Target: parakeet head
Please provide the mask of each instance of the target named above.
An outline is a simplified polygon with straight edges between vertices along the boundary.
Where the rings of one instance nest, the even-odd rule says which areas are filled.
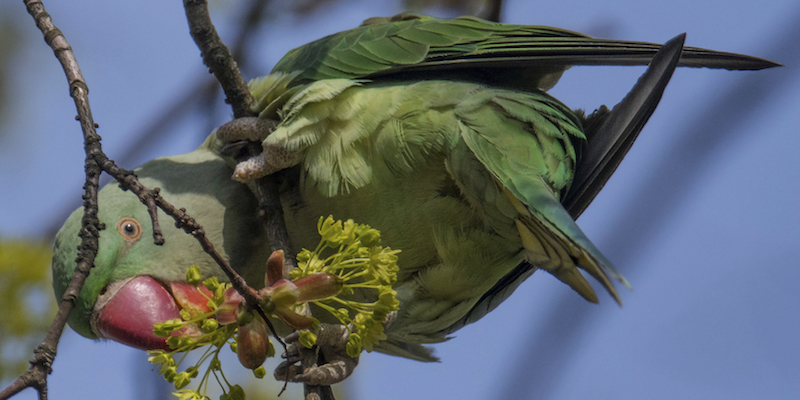
[[[153,323],[179,317],[179,310],[191,303],[193,297],[205,305],[207,298],[192,296],[198,292],[186,283],[186,270],[193,265],[199,266],[204,277],[215,276],[224,277],[221,271],[193,237],[175,228],[172,218],[159,210],[159,219],[165,242],[162,246],[154,245],[152,225],[148,212],[133,193],[122,191],[114,181],[99,191],[99,218],[106,228],[100,232],[99,249],[93,268],[82,289],[68,321],[75,331],[88,338],[108,338],[141,349],[165,348],[165,339],[153,335]],[[194,152],[179,156],[156,159],[137,169],[136,173],[142,183],[149,188],[160,187],[162,196],[178,208],[182,207],[204,227],[206,235],[233,267],[245,275],[262,276],[269,249],[260,224],[255,217],[256,203],[248,188],[230,179],[232,171],[223,160],[204,146]],[[72,213],[56,236],[52,263],[54,292],[59,302],[74,274],[83,208]],[[258,282],[264,279],[251,278],[247,281]]]

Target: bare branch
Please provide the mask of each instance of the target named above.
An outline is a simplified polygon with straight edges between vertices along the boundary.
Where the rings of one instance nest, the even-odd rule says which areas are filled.
[[[82,287],[92,268],[99,246],[99,231],[105,228],[97,218],[98,208],[99,177],[102,171],[106,171],[120,182],[120,188],[134,192],[147,207],[153,223],[155,244],[160,244],[164,242],[158,222],[156,206],[176,220],[176,226],[193,235],[226,274],[233,285],[243,296],[249,304],[258,304],[258,293],[248,286],[244,281],[216,251],[213,245],[205,236],[204,229],[182,209],[178,210],[160,196],[158,188],[149,189],[141,185],[134,173],[119,167],[103,153],[88,101],[88,89],[70,45],[59,29],[55,26],[40,0],[26,0],[26,6],[62,66],[68,81],[71,95],[75,102],[84,137],[86,157],[86,178],[84,200],[85,211],[79,235],[82,239],[78,249],[77,265],[72,279],[61,300],[58,312],[43,343],[35,350],[30,369],[9,386],[0,392],[0,400],[5,400],[29,387],[36,388],[41,400],[47,400],[47,376],[51,371],[59,340],[71,311],[74,307]],[[251,104],[252,99],[234,65],[233,68]],[[259,308],[258,313],[268,321],[263,311]],[[278,342],[286,346],[279,337]]]
[[[500,22],[501,18],[502,6],[502,0],[487,0],[483,10],[482,11],[480,17],[484,18],[488,20],[496,22]]]
[[[276,181],[275,176],[267,176],[257,180],[252,187],[255,194],[259,202],[258,211],[258,215],[262,222],[266,232],[271,248],[276,250],[280,249],[284,250],[285,257],[284,268],[284,277],[288,277],[290,271],[297,266],[295,253],[292,250],[291,244],[288,233],[285,226],[285,221],[279,195],[279,188]]]
[[[130,165],[133,161],[138,160],[145,150],[157,147],[161,140],[166,137],[166,133],[187,114],[193,110],[205,107],[215,98],[220,87],[217,81],[204,77],[196,79],[194,84],[186,87],[185,92],[172,99],[166,108],[161,108],[157,114],[149,119],[147,125],[138,129],[128,136],[135,139],[126,145],[127,152],[115,158],[120,165]],[[238,31],[231,47],[234,59],[242,70],[248,70],[247,46],[254,33],[258,31],[257,26],[263,19],[268,0],[254,0],[250,8],[244,11],[241,18],[234,24],[238,27]],[[53,237],[61,226],[61,222],[75,209],[71,202],[65,202],[65,206],[56,213],[57,217],[53,218],[51,223],[44,231],[46,237]],[[208,116],[213,114],[209,108]]]
[[[103,153],[88,103],[88,89],[69,44],[45,11],[40,0],[25,1],[29,11],[62,65],[70,87],[70,94],[74,98],[84,136],[86,159],[86,179],[84,199],[85,211],[80,235],[82,240],[74,276],[62,299],[58,313],[44,342],[35,350],[30,369],[0,393],[0,400],[9,398],[28,387],[33,387],[38,391],[40,399],[47,399],[47,379],[55,356],[59,338],[97,254],[99,233],[104,227],[97,218],[98,205],[99,177],[102,171],[106,171],[120,182],[120,187],[135,193],[147,208],[153,222],[155,244],[163,244],[163,238],[157,217],[157,206],[175,219],[177,226],[195,237],[204,249],[217,263],[249,305],[253,305],[265,321],[269,322],[259,305],[259,296],[227,263],[216,251],[213,245],[205,236],[204,229],[182,209],[177,209],[160,197],[158,188],[149,189],[141,185],[133,172],[119,167]],[[205,3],[187,0],[186,9],[193,37],[201,49],[205,63],[221,82],[236,117],[255,115],[251,108],[253,100],[228,50],[217,36],[209,17]],[[276,185],[269,177],[259,182],[257,193],[261,203],[259,214],[267,229],[273,249],[283,249],[287,255],[291,253]],[[330,387],[306,386],[307,398],[333,399]],[[265,2],[259,0],[252,9],[261,12]],[[243,32],[237,41],[237,48],[242,47],[246,36]],[[294,258],[287,259],[287,270],[294,266]],[[262,16],[257,15],[247,20],[254,23]],[[191,21],[201,21],[197,26]]]
[[[220,39],[211,21],[206,2],[205,0],[185,0],[184,4],[191,35],[200,50],[204,63],[215,76],[220,83],[227,97],[226,102],[230,104],[233,109],[235,118],[258,115],[251,109],[254,100],[231,55],[229,50]]]
[[[56,316],[42,344],[35,350],[30,369],[0,393],[0,399],[6,399],[29,387],[33,387],[38,391],[40,400],[47,400],[47,375],[52,371],[51,367],[55,357],[59,340],[67,321],[68,315],[75,306],[75,302],[96,257],[99,240],[99,231],[104,228],[97,218],[97,193],[99,189],[100,168],[91,153],[100,150],[100,137],[97,135],[88,100],[88,87],[83,77],[71,47],[61,32],[54,24],[41,1],[35,0],[26,0],[25,4],[29,13],[34,19],[38,28],[42,31],[45,40],[61,64],[68,81],[70,93],[75,103],[84,138],[84,143],[87,156],[85,165],[86,177],[83,199],[85,211],[80,232],[81,242],[79,246],[77,264],[74,275],[62,299]]]
[[[238,70],[237,65],[229,51],[218,36],[210,18],[205,0],[183,0],[191,35],[200,49],[205,64],[220,82],[234,111],[234,117],[238,118],[257,115],[252,109],[253,99]],[[267,233],[272,250],[283,250],[286,256],[285,271],[289,270],[296,265],[285,225],[277,184],[273,176],[266,176],[256,181],[254,192],[259,201],[259,216]],[[320,386],[304,385],[306,398],[333,399],[333,395],[329,386]],[[261,151],[256,145],[253,154]],[[245,296],[248,305],[255,305]],[[314,360],[309,365],[304,361],[303,367],[310,367]],[[257,307],[258,313],[264,313]]]

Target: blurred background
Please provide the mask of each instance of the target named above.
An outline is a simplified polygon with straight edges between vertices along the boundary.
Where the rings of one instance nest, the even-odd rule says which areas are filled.
[[[425,364],[375,353],[363,355],[354,375],[338,388],[340,399],[510,399],[800,399],[800,182],[797,152],[800,147],[800,73],[800,5],[797,1],[683,0],[534,1],[504,0],[501,22],[555,26],[607,38],[662,42],[687,31],[687,45],[751,54],[787,65],[758,73],[684,68],[675,72],[659,107],[623,164],[578,222],[590,238],[631,282],[635,290],[621,293],[626,306],[619,309],[607,295],[598,306],[587,303],[547,274],[535,274],[493,313],[456,333],[453,340],[434,346],[442,363]],[[21,2],[1,2],[0,7],[0,287],[0,374],[3,388],[21,371],[50,323],[55,303],[49,281],[49,248],[52,237],[69,212],[81,204],[84,156],[81,135],[63,72]],[[232,118],[189,35],[181,3],[150,0],[126,2],[77,0],[44,4],[72,46],[90,88],[90,99],[106,154],[128,169],[153,158],[192,151],[212,129]],[[213,0],[212,17],[225,43],[239,51],[237,59],[247,79],[266,74],[286,51],[322,36],[357,26],[366,17],[392,15],[409,9],[441,17],[484,13],[482,0],[275,0],[262,2]],[[48,385],[51,399],[113,398],[117,399],[172,398],[170,387],[150,369],[145,353],[110,342],[91,342],[66,328]],[[573,108],[593,109],[618,102],[645,69],[641,67],[574,67],[550,93]],[[246,382],[250,375],[231,357],[223,363],[252,398],[274,398],[281,385],[270,380]],[[296,386],[284,398],[302,398]],[[30,388],[15,398],[35,399]]]

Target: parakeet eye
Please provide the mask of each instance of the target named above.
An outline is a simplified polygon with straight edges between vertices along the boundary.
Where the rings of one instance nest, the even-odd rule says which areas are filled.
[[[141,225],[135,219],[131,218],[122,218],[117,225],[117,229],[120,234],[127,240],[133,242],[138,241],[141,235]]]

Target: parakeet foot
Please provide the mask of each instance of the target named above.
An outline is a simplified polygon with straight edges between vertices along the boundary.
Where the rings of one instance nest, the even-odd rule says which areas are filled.
[[[321,323],[317,335],[317,344],[309,350],[299,342],[299,332],[294,332],[285,338],[289,346],[285,355],[286,360],[277,367],[274,373],[275,378],[279,380],[287,379],[292,382],[301,382],[311,385],[323,385],[328,386],[342,381],[351,375],[358,363],[358,357],[354,358],[347,356],[346,347],[349,337],[349,332],[346,326]],[[312,366],[304,369],[297,363],[310,358]],[[320,365],[316,363],[320,354],[327,363]]]
[[[277,121],[255,117],[241,117],[228,122],[219,127],[216,134],[218,139],[225,143],[230,143],[238,141],[262,142],[278,125]]]
[[[234,180],[243,183],[271,174],[279,170],[289,167],[294,164],[294,153],[280,146],[264,144],[262,153],[251,156],[236,165],[233,176]],[[255,117],[238,118],[223,125],[217,131],[217,138],[228,145],[238,142],[256,142],[261,143],[276,127],[279,122],[271,120]]]

